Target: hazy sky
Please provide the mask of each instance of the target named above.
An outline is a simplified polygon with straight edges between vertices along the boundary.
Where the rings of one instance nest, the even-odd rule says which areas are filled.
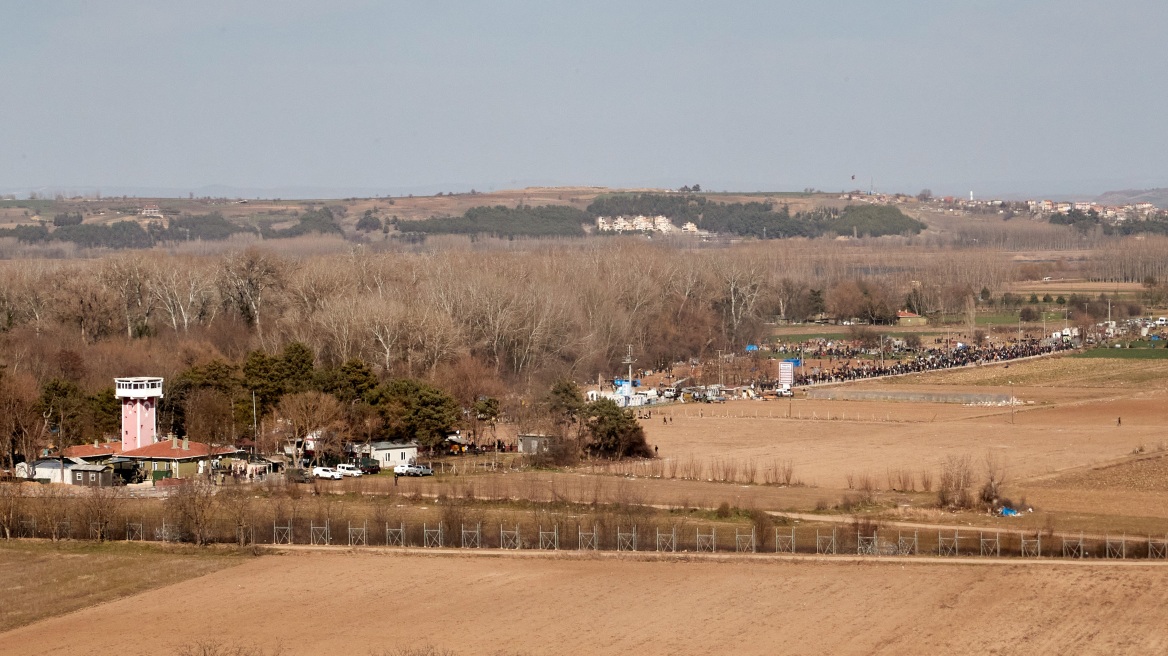
[[[218,184],[249,189],[479,190],[530,184],[642,185],[775,190],[867,188],[976,194],[1097,192],[1114,188],[1168,186],[1168,46],[1168,2],[1075,0],[655,2],[365,2],[330,0],[276,2],[88,2],[3,0],[4,37],[0,40],[0,190],[57,187],[191,189]]]

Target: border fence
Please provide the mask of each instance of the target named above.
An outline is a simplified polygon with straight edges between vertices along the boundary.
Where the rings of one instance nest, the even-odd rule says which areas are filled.
[[[380,547],[441,549],[564,550],[588,552],[723,553],[746,557],[758,553],[817,556],[847,555],[869,558],[922,556],[977,559],[1141,560],[1168,561],[1168,535],[1089,535],[1082,533],[996,529],[911,529],[848,525],[776,526],[761,534],[755,526],[732,526],[711,522],[671,522],[597,523],[586,518],[578,522],[545,524],[503,523],[486,525],[480,520],[453,524],[425,521],[410,523],[400,519],[300,515],[295,517],[269,515],[262,520],[216,520],[196,529],[172,517],[129,516],[123,519],[94,521],[81,517],[17,516],[10,520],[10,539],[37,539],[59,541],[197,542],[263,546],[332,546],[356,549]]]

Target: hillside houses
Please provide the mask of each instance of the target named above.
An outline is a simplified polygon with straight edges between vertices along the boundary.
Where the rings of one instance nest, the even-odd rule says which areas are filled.
[[[629,232],[673,234],[681,234],[693,236],[707,235],[707,231],[700,230],[693,222],[687,222],[679,229],[668,217],[661,215],[650,217],[642,215],[635,216],[597,217],[596,228],[598,232],[614,232],[618,233]]]

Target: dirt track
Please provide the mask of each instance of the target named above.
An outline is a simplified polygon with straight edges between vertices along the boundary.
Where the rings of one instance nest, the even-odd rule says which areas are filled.
[[[0,634],[0,654],[172,653],[179,646],[214,638],[230,643],[270,646],[280,640],[287,654],[362,653],[403,645],[431,644],[465,654],[518,653],[541,654],[613,653],[662,654],[732,652],[742,654],[931,654],[944,648],[957,653],[1161,653],[1168,648],[1168,635],[1159,629],[1168,597],[1168,569],[1160,567],[1024,566],[985,567],[937,564],[781,562],[639,562],[627,560],[524,559],[300,553],[262,558],[193,580]]]

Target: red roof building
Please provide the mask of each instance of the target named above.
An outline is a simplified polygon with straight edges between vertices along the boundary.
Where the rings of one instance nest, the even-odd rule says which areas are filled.
[[[905,310],[897,311],[897,324],[900,326],[922,326],[927,325],[927,318],[912,312]]]
[[[240,450],[232,446],[222,446],[212,447],[204,443],[192,442],[187,439],[168,439],[135,449],[122,452],[121,456],[126,458],[146,460],[188,460],[234,454]]]
[[[64,448],[62,455],[68,458],[77,458],[85,460],[103,460],[121,454],[122,450],[120,442],[105,442],[107,443],[87,444],[80,445]]]
[[[240,450],[232,446],[213,446],[184,439],[171,438],[122,453],[120,457],[140,462],[146,476],[155,481],[167,478],[188,478],[209,473],[204,466],[208,458],[238,454]]]

